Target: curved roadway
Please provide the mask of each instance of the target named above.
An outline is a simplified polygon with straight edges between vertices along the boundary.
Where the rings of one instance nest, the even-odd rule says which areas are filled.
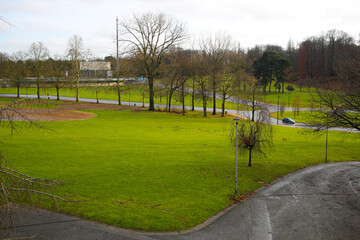
[[[345,163],[335,163],[313,166],[288,175],[277,181],[273,184],[259,191],[248,200],[234,208],[215,222],[199,231],[190,234],[171,236],[156,236],[155,239],[198,240],[215,240],[222,239],[233,240],[252,239],[265,240],[270,239],[285,240],[322,239],[326,240],[339,239],[356,240],[360,239],[360,162],[347,162]]]

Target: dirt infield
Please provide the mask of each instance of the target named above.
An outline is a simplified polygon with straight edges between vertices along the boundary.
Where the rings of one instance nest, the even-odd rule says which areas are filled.
[[[77,111],[80,110],[117,110],[134,109],[134,107],[114,105],[115,104],[108,104],[86,103],[81,103],[66,101],[60,101],[56,108],[22,108],[16,109],[15,113],[8,110],[2,113],[11,116],[11,119],[15,121],[21,121],[27,119],[33,121],[64,121],[81,120],[93,118],[97,116],[96,114],[87,112]],[[136,108],[137,111],[142,109]]]
[[[11,120],[18,121],[30,120],[33,121],[62,121],[81,120],[93,118],[97,116],[96,114],[92,113],[83,112],[74,110],[58,109],[21,109],[16,112],[20,114],[17,114],[11,113]]]

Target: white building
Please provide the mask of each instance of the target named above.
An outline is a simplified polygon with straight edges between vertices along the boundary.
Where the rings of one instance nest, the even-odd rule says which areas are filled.
[[[112,77],[111,64],[110,62],[100,61],[93,61],[89,62],[80,62],[80,68],[82,75],[82,76],[89,77],[93,77],[110,78]]]

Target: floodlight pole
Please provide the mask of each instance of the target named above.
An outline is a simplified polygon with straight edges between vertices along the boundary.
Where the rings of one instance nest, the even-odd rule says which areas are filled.
[[[118,28],[118,17],[116,17],[116,73],[117,83],[118,99],[118,104],[121,105],[121,93],[120,89],[119,72],[119,45]]]
[[[119,44],[118,35],[118,17],[116,17],[116,71],[119,71],[119,47],[118,44],[119,46],[118,42]],[[117,75],[118,77],[118,72]]]
[[[277,108],[277,124],[278,126],[279,118],[279,95],[278,93],[278,97]]]
[[[234,120],[236,123],[236,154],[235,171],[235,197],[237,194],[237,181],[238,171],[237,173],[238,167],[238,123],[240,119],[241,118],[234,118]]]

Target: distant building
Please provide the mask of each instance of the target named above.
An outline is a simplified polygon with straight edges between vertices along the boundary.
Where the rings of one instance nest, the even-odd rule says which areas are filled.
[[[106,78],[110,78],[112,77],[111,64],[110,62],[100,61],[94,61],[90,62],[80,62],[80,67],[81,73],[83,77],[91,77]]]

